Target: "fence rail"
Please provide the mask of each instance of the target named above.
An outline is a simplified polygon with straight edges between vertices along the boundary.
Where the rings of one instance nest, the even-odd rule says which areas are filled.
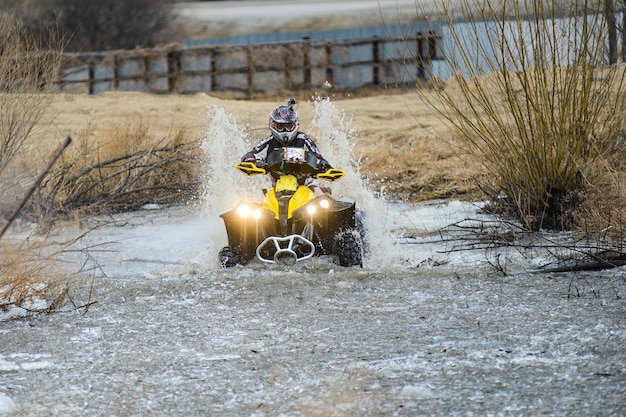
[[[387,38],[377,37],[355,40],[315,41],[305,38],[299,41],[237,46],[218,46],[184,47],[75,54],[68,55],[67,64],[59,82],[59,88],[64,91],[98,94],[108,91],[139,91],[160,94],[235,91],[247,96],[285,90],[307,90],[319,88],[351,89],[369,85],[405,85],[425,77],[429,65],[440,58],[441,35],[431,31],[401,38]]]

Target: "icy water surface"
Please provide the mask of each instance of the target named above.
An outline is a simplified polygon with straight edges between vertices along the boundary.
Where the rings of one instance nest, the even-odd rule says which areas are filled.
[[[233,166],[253,142],[233,117],[219,108],[210,108],[205,143],[209,156],[205,205],[198,210],[185,208],[147,210],[99,219],[105,225],[76,244],[79,251],[68,253],[68,260],[92,270],[69,291],[76,305],[94,304],[76,311],[70,303],[54,314],[23,316],[23,310],[0,314],[0,414],[13,408],[12,416],[470,416],[615,416],[626,415],[626,269],[569,274],[534,274],[530,272],[550,259],[547,253],[506,250],[457,250],[472,238],[445,227],[469,218],[464,227],[485,219],[478,205],[447,201],[411,206],[387,203],[370,193],[351,154],[353,143],[348,119],[326,100],[316,103],[313,130],[323,153],[333,164],[346,170],[347,176],[333,185],[333,193],[353,197],[364,211],[369,248],[363,268],[342,268],[321,257],[290,267],[253,264],[226,270],[217,267],[217,253],[227,240],[218,214],[232,207],[240,198],[259,198],[263,179],[250,179],[235,172]]]
[[[625,269],[581,274],[532,274],[533,261],[510,252],[507,256],[509,277],[494,272],[485,253],[447,253],[440,243],[426,244],[427,239],[398,240],[393,249],[395,265],[368,264],[363,268],[341,268],[322,258],[290,268],[257,264],[226,270],[218,269],[208,248],[214,228],[209,222],[186,209],[153,211],[123,216],[117,226],[106,227],[98,238],[110,243],[93,254],[101,268],[73,293],[76,301],[86,302],[90,285],[94,283],[90,301],[97,301],[84,316],[69,306],[54,314],[0,320],[0,394],[15,402],[14,416],[294,416],[542,415],[613,416],[626,414]],[[426,233],[436,212],[444,222],[470,213],[473,207],[449,202],[433,206],[388,208],[398,227],[419,226]]]

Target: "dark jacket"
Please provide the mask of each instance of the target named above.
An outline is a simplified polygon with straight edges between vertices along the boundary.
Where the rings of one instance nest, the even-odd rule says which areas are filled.
[[[323,172],[331,167],[327,160],[321,154],[317,146],[312,139],[302,132],[298,132],[297,136],[288,144],[284,145],[272,136],[267,137],[262,140],[250,151],[245,154],[242,158],[242,162],[247,161],[253,161],[258,165],[263,167],[267,164],[268,158],[272,153],[279,153],[282,155],[285,147],[290,148],[303,148],[307,151],[312,153],[319,159],[319,172]],[[273,174],[272,178],[275,180],[276,178]]]

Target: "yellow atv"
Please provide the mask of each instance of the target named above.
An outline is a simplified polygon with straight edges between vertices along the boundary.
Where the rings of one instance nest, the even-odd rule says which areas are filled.
[[[311,176],[332,182],[344,176],[345,172],[340,169],[330,168],[318,173],[319,161],[315,155],[299,148],[285,148],[283,156],[270,159],[265,167],[259,167],[253,162],[241,162],[235,167],[247,175],[258,175],[270,173],[276,181],[274,187],[268,191],[264,190],[265,196],[261,203],[240,202],[234,209],[222,214],[228,237],[228,245],[220,250],[219,257],[222,267],[229,267],[250,262],[255,257],[262,262],[292,265],[318,255],[331,255],[340,266],[362,266],[364,231],[356,211],[355,201],[345,197],[334,198],[327,190],[319,195],[303,183]]]

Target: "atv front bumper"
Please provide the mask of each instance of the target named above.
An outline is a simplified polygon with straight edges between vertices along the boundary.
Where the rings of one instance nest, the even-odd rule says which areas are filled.
[[[280,237],[272,236],[265,239],[256,249],[256,255],[259,260],[263,262],[289,265],[293,265],[297,262],[311,258],[315,253],[315,246],[312,242],[300,235],[295,234],[285,237]]]

